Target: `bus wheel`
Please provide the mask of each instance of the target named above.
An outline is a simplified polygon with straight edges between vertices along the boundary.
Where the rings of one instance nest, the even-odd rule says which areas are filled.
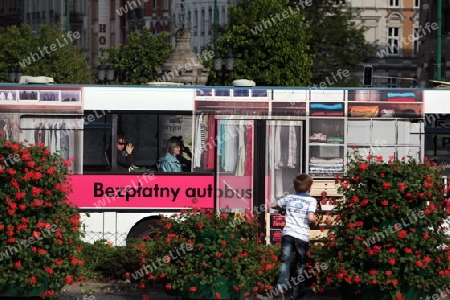
[[[160,233],[162,228],[159,224],[159,219],[153,218],[149,218],[151,219],[143,219],[145,220],[139,222],[131,228],[131,229],[126,238],[127,244],[131,242],[137,242],[141,241],[145,239],[149,239],[154,238],[159,231]]]

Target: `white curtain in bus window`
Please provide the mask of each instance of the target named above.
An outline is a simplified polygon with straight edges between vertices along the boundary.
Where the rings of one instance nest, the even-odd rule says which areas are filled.
[[[20,115],[15,113],[3,113],[1,114],[0,115],[0,130],[2,130],[5,138],[8,140],[19,140],[20,127],[19,126]]]
[[[218,207],[223,208],[228,208],[234,210],[251,209],[253,200],[252,196],[253,174],[253,121],[245,120],[218,120],[217,123],[217,170],[219,170],[217,175],[218,199]],[[214,148],[207,147],[210,154],[214,153]],[[210,134],[207,133],[208,139]],[[209,155],[204,158],[208,158]]]
[[[405,156],[410,156],[415,159],[418,160],[420,160],[421,156],[420,149],[422,148],[415,146],[408,146],[406,147],[399,147],[397,148],[398,154],[398,158],[401,159]]]
[[[267,144],[269,163],[269,175],[271,184],[270,195],[270,199],[278,198],[282,196],[286,193],[294,192],[291,178],[300,171],[299,150],[300,138],[301,136],[299,132],[301,128],[296,121],[275,121],[270,123],[267,127],[269,140],[267,140],[268,146]]]
[[[350,120],[349,118],[348,122],[348,126],[347,143],[352,144],[366,144],[370,143],[370,135],[371,131],[370,129],[371,121],[369,120]]]
[[[83,119],[75,117],[66,116],[62,118],[43,116],[25,116],[20,119],[20,141],[22,141],[26,144],[35,144],[42,143],[52,151],[52,152],[60,154],[63,159],[69,159],[69,157],[74,157],[75,161],[72,166],[74,174],[81,173],[82,167],[82,152],[83,146],[82,139]]]
[[[234,120],[222,120],[219,125],[218,140],[218,152],[220,159],[220,171],[227,173],[234,174],[237,166],[238,158],[238,152],[239,134],[238,121]]]
[[[371,143],[381,145],[379,144],[391,145],[395,145],[396,143],[396,121],[394,120],[390,120],[382,121],[384,120],[377,121],[379,120],[374,120],[372,124],[372,130]]]
[[[396,157],[396,147],[394,146],[391,147],[379,145],[372,145],[371,150],[371,155],[376,156],[382,156],[385,161],[387,161],[388,160],[390,156],[392,156]]]

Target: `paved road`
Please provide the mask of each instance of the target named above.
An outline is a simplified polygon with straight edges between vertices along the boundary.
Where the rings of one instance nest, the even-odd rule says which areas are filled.
[[[87,283],[82,287],[72,286],[63,291],[61,295],[54,300],[142,300],[143,291],[139,290],[136,290],[132,284],[105,284]],[[330,290],[325,295],[314,295],[311,291],[307,291],[307,295],[301,300],[340,300],[341,298],[338,291],[334,290]],[[149,300],[181,300],[181,298],[167,295],[160,286],[151,288],[149,292]],[[263,295],[258,295],[258,300],[276,300]]]

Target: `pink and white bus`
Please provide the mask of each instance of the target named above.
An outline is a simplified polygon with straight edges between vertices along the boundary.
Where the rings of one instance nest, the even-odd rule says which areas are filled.
[[[358,147],[362,153],[399,157],[410,155],[421,160],[426,156],[439,162],[450,161],[450,103],[450,90],[398,89],[317,89],[313,88],[156,86],[101,86],[1,84],[0,89],[0,128],[9,138],[30,143],[42,142],[53,151],[57,151],[65,158],[73,157],[72,193],[69,200],[79,207],[87,234],[96,233],[100,239],[105,237],[115,244],[122,245],[130,238],[139,238],[151,232],[161,214],[171,214],[184,208],[195,207],[213,208],[237,212],[251,209],[257,212],[268,242],[279,240],[282,221],[276,213],[268,209],[270,202],[293,191],[292,178],[297,172],[308,172],[316,178],[312,193],[320,198],[323,190],[327,191],[327,197],[321,198],[323,210],[331,209],[338,196],[333,176],[344,172],[347,153],[353,147]],[[158,159],[167,153],[166,143],[173,136],[182,137],[184,144],[190,151],[188,168],[178,173],[165,173],[158,170]],[[122,135],[134,145],[134,167],[124,172],[117,169],[116,139]],[[322,231],[318,230],[313,235],[318,238]]]

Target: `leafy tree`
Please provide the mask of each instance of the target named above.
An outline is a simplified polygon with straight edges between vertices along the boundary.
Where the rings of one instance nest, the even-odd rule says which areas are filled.
[[[349,6],[341,5],[336,5],[336,0],[310,0],[309,5],[305,6],[304,11],[307,23],[311,25],[307,30],[311,37],[308,42],[309,48],[309,53],[314,53],[315,55],[312,73],[312,83],[317,84],[328,81],[333,82],[333,87],[342,86],[359,86],[360,78],[354,75],[357,70],[357,66],[362,63],[367,61],[375,53],[375,49],[374,45],[367,43],[364,36],[365,27],[357,25],[354,21],[359,16],[359,11]],[[343,80],[334,81],[332,75],[336,73],[338,69],[348,70],[351,75]]]
[[[20,67],[24,75],[53,77],[55,82],[60,83],[79,84],[92,82],[92,74],[88,71],[90,67],[85,57],[73,43],[76,39],[80,38],[79,32],[74,32],[66,33],[62,32],[58,26],[51,27],[47,25],[40,26],[38,35],[34,34],[31,28],[28,24],[23,24],[19,27],[13,26],[5,28],[0,28],[0,80],[5,81],[9,80],[7,74],[9,69]]]
[[[139,34],[135,32],[131,33],[128,37],[128,43],[125,45],[120,45],[116,48],[109,48],[102,51],[107,55],[99,60],[104,64],[113,64],[116,74],[117,81],[122,84],[141,85],[156,79],[158,75],[156,68],[160,66],[166,61],[170,54],[172,49],[172,44],[166,41],[168,36],[166,32],[161,33],[155,36],[150,33],[148,29],[144,27]]]
[[[230,7],[228,26],[224,30],[221,36],[214,44],[216,50],[222,53],[233,53],[235,60],[235,67],[230,78],[244,78],[254,80],[257,85],[268,86],[304,86],[310,84],[311,72],[314,56],[309,49],[308,42],[311,37],[309,33],[309,25],[305,23],[303,11],[289,5],[289,0],[244,0],[234,7]],[[223,84],[217,74],[213,69],[210,73],[209,83],[213,85]]]

